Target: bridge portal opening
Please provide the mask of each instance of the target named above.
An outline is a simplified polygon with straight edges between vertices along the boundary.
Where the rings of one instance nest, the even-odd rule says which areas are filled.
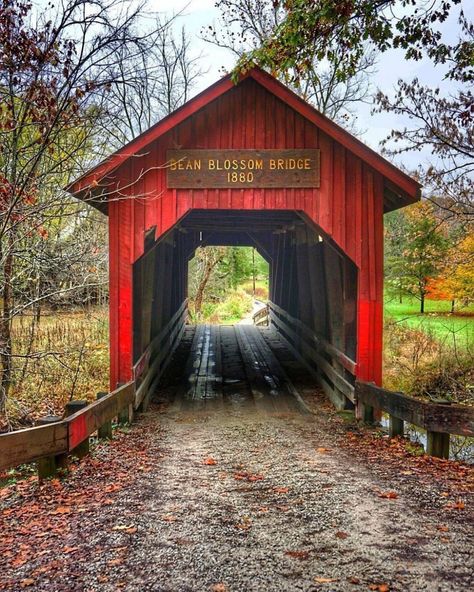
[[[269,294],[269,263],[263,258],[254,246],[204,246],[197,248],[188,265],[188,320],[195,324],[203,323],[222,324],[251,323],[254,313],[266,307]]]
[[[355,371],[355,361],[357,345],[357,267],[304,213],[292,210],[253,211],[245,210],[204,210],[194,209],[186,215],[156,242],[150,243],[144,254],[133,265],[133,354],[135,378],[139,386],[141,377],[157,382],[182,336],[189,319],[189,271],[197,254],[208,248],[245,247],[255,250],[268,266],[268,327],[312,373],[339,408],[351,406]]]

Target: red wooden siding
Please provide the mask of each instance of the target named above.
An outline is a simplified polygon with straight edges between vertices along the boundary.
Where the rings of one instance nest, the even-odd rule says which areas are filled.
[[[286,209],[302,211],[355,262],[359,269],[358,334],[358,372],[361,379],[381,381],[382,314],[383,200],[383,177],[369,165],[251,78],[247,79],[207,104],[121,165],[114,174],[125,194],[135,199],[111,200],[108,205],[110,226],[111,354],[111,384],[129,379],[132,362],[132,282],[132,263],[143,254],[145,230],[156,225],[156,238],[171,228],[189,209]],[[166,190],[165,156],[167,148],[248,148],[304,148],[321,148],[321,186],[314,189],[278,189]],[[138,182],[131,185],[129,180],[139,178]]]

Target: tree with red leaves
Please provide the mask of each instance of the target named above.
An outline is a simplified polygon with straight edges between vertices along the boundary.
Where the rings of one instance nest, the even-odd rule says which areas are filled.
[[[142,22],[143,6],[116,0],[72,0],[40,7],[26,0],[0,0],[0,333],[0,414],[5,413],[5,405],[13,379],[12,323],[15,317],[26,309],[33,308],[51,295],[35,272],[39,267],[39,254],[49,252],[44,246],[52,236],[72,237],[78,224],[91,215],[84,207],[73,202],[62,188],[96,159],[103,157],[108,148],[107,138],[99,122],[107,113],[107,97],[117,80],[125,84],[128,72],[136,71],[137,58],[148,50],[154,32]],[[62,264],[66,269],[71,262],[64,260]],[[74,261],[78,260],[78,252],[73,252]],[[83,282],[90,281],[85,273]]]

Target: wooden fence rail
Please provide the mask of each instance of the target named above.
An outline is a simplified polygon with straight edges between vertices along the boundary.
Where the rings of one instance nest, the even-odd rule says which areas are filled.
[[[328,396],[337,408],[341,409],[355,402],[354,389],[353,383],[355,379],[356,362],[350,358],[346,354],[306,327],[300,320],[293,317],[273,302],[268,302],[270,314],[270,325],[274,328],[290,350],[307,368],[316,378]]]
[[[167,324],[151,342],[134,367],[134,374],[137,387],[134,405],[136,410],[145,400],[145,407],[149,392],[153,390],[163,373],[181,339],[183,333],[188,312],[187,306],[188,302],[186,298]]]
[[[267,326],[269,323],[269,309],[268,305],[267,305],[262,308],[253,314],[252,321],[253,319],[253,324],[256,326]]]
[[[79,449],[79,445],[87,440],[90,435],[104,427],[101,431],[105,438],[110,432],[110,422],[115,418],[122,422],[131,421],[134,410],[143,404],[161,376],[176,348],[184,330],[187,312],[187,301],[185,300],[164,328],[153,340],[134,368],[135,380],[124,385],[109,393],[100,393],[98,400],[88,405],[84,401],[83,408],[68,416],[61,418],[52,417],[44,418],[45,425],[38,426],[0,435],[0,470],[43,459],[51,459],[43,465],[53,472],[57,463],[53,460]],[[75,402],[77,410],[80,402]]]
[[[134,383],[130,382],[97,401],[92,403],[74,414],[57,422],[0,435],[0,470],[35,461],[44,457],[61,455],[72,451],[103,424],[118,416],[121,410],[134,401],[135,397],[135,390]]]
[[[391,436],[403,435],[405,422],[427,430],[427,453],[433,456],[449,458],[449,434],[474,437],[474,407],[451,404],[447,401],[441,402],[430,402],[417,399],[398,392],[389,391],[373,384],[355,380],[356,362],[324,339],[313,332],[301,322],[273,303],[268,302],[269,323],[278,333],[287,346],[318,380],[328,396],[339,409],[344,406],[344,398],[362,407],[364,421],[372,422],[375,410],[384,411],[389,414],[389,431]]]
[[[388,413],[390,422],[389,429],[391,436],[404,435],[404,421],[427,430],[427,453],[434,456],[449,458],[449,434],[474,437],[474,407],[451,404],[447,401],[439,403],[420,400],[401,393],[387,390],[370,383],[357,381],[355,389],[356,400],[371,410],[378,409]]]

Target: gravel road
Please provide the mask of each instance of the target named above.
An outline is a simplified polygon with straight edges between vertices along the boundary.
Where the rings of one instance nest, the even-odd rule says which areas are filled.
[[[182,376],[193,335],[187,337],[154,404],[110,444],[101,444],[62,481],[56,480],[38,488],[34,479],[0,490],[0,590],[64,592],[248,592],[321,591],[463,592],[474,589],[473,514],[467,491],[468,467],[404,454],[402,442],[396,450],[389,441],[351,425],[331,408],[308,377],[276,351],[311,413],[305,413],[290,395],[258,399],[258,391],[246,392],[243,371],[234,358],[231,335],[222,330],[222,368],[237,378],[228,382],[225,371],[221,378],[223,398],[183,399]],[[209,386],[199,388],[202,374],[197,365],[194,391],[213,393]],[[368,448],[360,446],[368,437]],[[206,372],[208,383],[214,374]]]
[[[260,413],[252,409],[220,408],[210,412],[172,409],[161,416],[154,440],[159,459],[133,490],[124,492],[121,502],[138,530],[130,539],[130,548],[126,562],[116,567],[100,585],[100,590],[122,589],[132,591],[291,591],[330,590],[453,591],[473,589],[472,534],[466,513],[444,510],[442,492],[436,486],[397,476],[388,479],[339,445],[338,427],[325,416]],[[96,576],[101,566],[90,564],[96,574],[87,581],[87,589],[95,589]]]

